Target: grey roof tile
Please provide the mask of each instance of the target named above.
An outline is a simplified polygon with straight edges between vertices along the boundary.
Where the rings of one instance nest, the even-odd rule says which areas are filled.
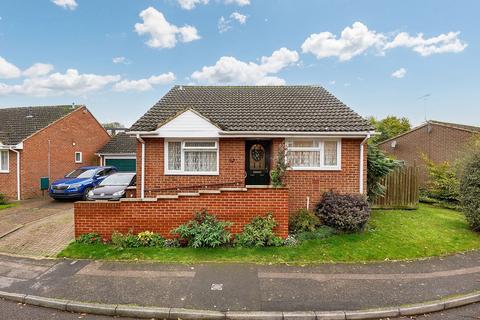
[[[0,143],[7,145],[15,145],[21,142],[28,137],[33,134],[72,112],[83,106],[73,107],[70,105],[63,105],[61,106],[46,106],[28,107],[6,108],[0,109]]]
[[[153,131],[162,123],[184,110],[192,109],[198,112],[226,131],[289,131],[312,132],[352,132],[373,130],[368,121],[356,113],[322,87],[318,86],[175,86],[156,104],[129,129],[133,131]]]
[[[137,142],[135,137],[127,135],[125,132],[120,132],[111,138],[109,142],[96,153],[101,154],[135,154],[136,150]]]

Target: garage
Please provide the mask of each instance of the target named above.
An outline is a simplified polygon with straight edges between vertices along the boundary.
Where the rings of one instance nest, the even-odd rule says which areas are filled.
[[[106,157],[105,160],[105,166],[113,166],[117,168],[120,172],[136,172],[136,159],[134,158],[110,158]]]

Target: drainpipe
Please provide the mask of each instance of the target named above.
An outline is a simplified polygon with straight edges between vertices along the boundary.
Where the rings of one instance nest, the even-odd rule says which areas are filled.
[[[364,192],[364,146],[366,142],[367,142],[371,135],[370,132],[369,132],[364,140],[361,142],[360,147],[360,169],[359,188],[360,194],[363,194]]]
[[[141,143],[141,198],[144,199],[145,195],[145,141],[141,138],[139,134],[136,135],[138,141]]]
[[[14,152],[15,152],[17,156],[16,163],[16,171],[17,189],[17,200],[21,200],[21,196],[20,177],[21,177],[20,170],[20,152],[12,148],[9,149]]]

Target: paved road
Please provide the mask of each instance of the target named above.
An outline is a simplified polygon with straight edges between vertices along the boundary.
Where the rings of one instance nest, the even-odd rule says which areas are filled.
[[[352,310],[408,304],[434,300],[447,296],[472,292],[480,289],[480,251],[467,254],[414,262],[394,262],[371,264],[337,264],[306,267],[268,266],[233,264],[183,265],[148,263],[97,262],[85,260],[38,260],[0,256],[0,290],[5,291],[90,302],[199,309],[205,309],[226,311],[231,310],[297,311],[308,310]]]
[[[117,318],[102,316],[97,316],[85,314],[79,314],[53,310],[44,308],[25,305],[0,299],[0,320],[36,320],[40,319],[63,320],[85,319],[88,320],[109,320],[118,319],[127,320],[132,318]],[[473,320],[480,319],[480,304],[476,304],[439,313],[431,314],[424,316],[415,317],[415,319],[420,320]],[[413,318],[399,318],[404,320],[411,319]]]
[[[18,206],[0,211],[0,253],[6,253],[19,255],[43,257],[53,257],[71,242],[74,238],[73,213],[73,202],[64,201],[60,202],[49,199],[37,199],[33,200],[22,201]]]

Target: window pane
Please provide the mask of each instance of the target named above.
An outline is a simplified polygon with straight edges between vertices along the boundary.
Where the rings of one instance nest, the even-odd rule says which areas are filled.
[[[199,148],[205,147],[203,148],[214,148],[216,145],[215,141],[187,141],[185,142],[185,146],[186,148],[190,147]]]
[[[320,161],[321,157],[319,151],[289,151],[288,154],[289,165],[293,167],[306,167],[304,168],[312,167],[316,167],[316,168],[320,167]]]
[[[314,140],[293,140],[289,142],[288,146],[291,147],[300,147],[304,148],[311,147],[316,147],[316,144]]]
[[[168,170],[181,170],[181,142],[168,142]]]
[[[1,151],[0,154],[0,170],[5,171],[9,170],[8,169],[8,151]]]
[[[325,141],[324,144],[324,164],[327,166],[336,166],[337,164],[337,142],[335,141]]]
[[[184,157],[185,165],[185,172],[217,172],[217,152],[207,151],[185,151]]]

